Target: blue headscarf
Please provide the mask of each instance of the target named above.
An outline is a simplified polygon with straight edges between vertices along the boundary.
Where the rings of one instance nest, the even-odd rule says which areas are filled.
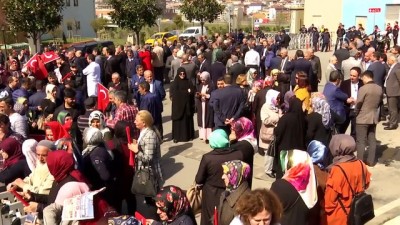
[[[311,157],[312,161],[312,163],[318,165],[320,169],[325,169],[326,165],[326,159],[327,148],[324,144],[319,141],[314,140],[310,142],[308,146],[307,151]]]

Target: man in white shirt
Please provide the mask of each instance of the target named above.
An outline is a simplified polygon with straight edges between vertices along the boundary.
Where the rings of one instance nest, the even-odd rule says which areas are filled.
[[[251,45],[250,49],[245,55],[245,60],[244,58],[245,65],[248,69],[251,68],[253,68],[259,71],[260,59],[260,54],[256,51],[254,49],[254,45]]]
[[[87,56],[87,60],[89,64],[83,71],[83,74],[86,75],[87,83],[87,90],[88,96],[97,96],[97,84],[100,83],[101,79],[101,69],[98,63],[95,62],[95,57],[92,53]]]
[[[26,117],[25,118],[18,113],[15,112],[13,108],[13,101],[11,96],[9,96],[4,98],[0,99],[0,113],[4,113],[5,114],[9,117],[11,130],[19,134],[25,138],[29,137],[28,136],[28,129]]]

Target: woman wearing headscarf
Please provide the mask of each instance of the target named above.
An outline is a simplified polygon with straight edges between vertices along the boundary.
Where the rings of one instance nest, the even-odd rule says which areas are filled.
[[[22,151],[24,155],[30,171],[33,171],[36,167],[37,158],[36,151],[36,147],[38,143],[36,140],[32,139],[27,139],[29,140],[25,140],[22,145]]]
[[[84,141],[86,148],[82,152],[83,162],[83,168],[82,172],[88,180],[92,186],[92,189],[96,190],[106,186],[106,190],[102,194],[107,202],[116,207],[123,203],[121,200],[114,197],[113,194],[115,194],[115,183],[114,185],[115,177],[115,173],[113,169],[113,160],[112,155],[108,151],[105,146],[102,133],[99,129],[91,127],[85,129],[83,135]]]
[[[282,151],[280,154],[281,162],[284,175],[282,179],[278,179],[271,185],[271,189],[278,197],[280,199],[283,206],[283,214],[281,222],[281,225],[290,225],[294,224],[299,225],[308,225],[310,209],[314,207],[318,200],[317,191],[317,185],[315,177],[314,168],[310,157],[306,151],[294,149],[296,150]]]
[[[259,147],[264,153],[264,171],[266,175],[272,178],[276,178],[275,177],[273,170],[274,152],[268,152],[269,147],[274,140],[274,130],[278,123],[281,113],[279,105],[280,105],[280,92],[275,90],[271,89],[266,93],[266,100],[265,104],[261,107],[260,115],[262,123],[259,133],[260,133],[259,138]]]
[[[330,107],[328,103],[322,95],[318,94],[313,94],[311,100],[311,113],[308,114],[306,118],[307,122],[306,142],[309,143],[313,140],[321,141],[326,147],[328,145],[331,137],[332,126],[333,124],[331,118]]]
[[[133,166],[134,158],[130,163],[130,156],[131,152],[128,147],[128,140],[126,131],[126,127],[129,127],[132,137],[134,128],[128,122],[124,121],[118,121],[115,126],[113,139],[107,142],[106,143],[108,149],[111,149],[114,156],[114,170],[116,173],[116,185],[121,189],[114,195],[122,200],[126,199],[128,214],[133,215],[136,210],[136,203],[135,196],[131,192],[131,186],[133,181],[134,171],[134,164]],[[121,211],[121,207],[117,207],[116,209],[119,213]]]
[[[241,196],[251,190],[247,182],[249,178],[250,170],[250,166],[246,163],[239,160],[232,160],[234,161],[229,161],[222,164],[223,174],[222,178],[226,186],[226,190],[221,194],[218,213],[218,225],[229,225],[233,219],[235,215],[235,211],[236,203]]]
[[[181,142],[186,142],[194,138],[194,123],[193,119],[194,109],[194,101],[195,89],[191,81],[188,80],[186,71],[183,67],[179,67],[177,71],[177,76],[174,81],[171,85],[170,91],[170,95],[172,103],[172,112],[171,116],[172,122],[172,138],[174,143]]]
[[[344,134],[339,134],[333,136],[330,142],[329,147],[331,153],[333,157],[333,163],[328,167],[329,173],[328,178],[326,182],[326,186],[324,198],[324,209],[325,209],[327,225],[338,225],[347,224],[347,215],[350,210],[350,206],[353,199],[353,195],[352,190],[356,193],[363,191],[363,175],[365,178],[365,188],[368,188],[370,183],[371,175],[364,163],[360,160],[358,160],[354,154],[356,150],[356,144],[352,136]],[[339,202],[341,201],[346,211],[346,213]],[[343,172],[339,167],[339,166],[344,170],[345,174]],[[345,173],[347,177],[346,180]]]
[[[249,86],[252,86],[254,81],[257,80],[258,73],[256,69],[252,68],[251,68],[247,71],[246,75],[246,79]]]
[[[55,202],[57,196],[59,192],[60,188],[69,182],[80,182],[87,183],[85,178],[79,171],[74,169],[75,164],[72,155],[62,150],[57,150],[59,151],[49,152],[47,158],[47,165],[51,175],[53,176],[55,181],[48,195],[29,192],[25,194],[25,198],[29,201],[29,206],[24,207],[24,211],[28,213],[34,212],[38,212],[38,216],[41,220],[43,217],[43,209],[50,204]]]
[[[22,149],[21,143],[16,139],[12,137],[5,138],[0,144],[0,153],[4,161],[2,168],[0,172],[0,182],[6,184],[13,182],[15,179],[20,178],[22,179],[30,174],[31,172],[23,154]]]
[[[98,129],[102,132],[104,141],[107,141],[112,139],[111,131],[110,131],[108,127],[106,127],[105,119],[105,115],[101,112],[97,110],[94,111],[89,114],[89,127],[93,127]]]
[[[158,193],[155,198],[155,202],[157,207],[157,214],[159,215],[161,222],[155,220],[149,219],[145,222],[149,225],[197,225],[196,221],[191,209],[190,204],[185,194],[179,187],[175,186],[164,186]]]
[[[57,151],[58,150],[63,150],[73,155],[79,169],[82,167],[82,157],[79,146],[75,143],[73,138],[71,136],[65,129],[58,121],[52,121],[45,124],[45,134],[46,140],[52,141],[55,143]]]
[[[321,207],[323,202],[326,184],[327,179],[329,174],[325,171],[328,163],[328,150],[326,146],[322,143],[318,141],[314,140],[309,143],[307,148],[307,152],[308,152],[311,158],[313,165],[317,181],[317,185],[318,203],[313,207],[311,211],[309,225],[319,225],[324,224],[322,218],[325,218],[324,213],[324,209]]]
[[[200,74],[200,83],[197,87],[197,91],[195,96],[196,98],[197,120],[199,128],[199,136],[200,140],[204,140],[208,144],[208,139],[211,133],[214,126],[214,113],[212,108],[209,103],[210,97],[211,97],[211,93],[214,89],[213,85],[211,84],[210,75],[208,72],[205,71]]]
[[[282,110],[284,114],[288,112],[289,108],[289,100],[293,97],[295,97],[294,93],[291,91],[287,91],[289,92],[286,92],[283,99]]]
[[[254,159],[254,155],[258,150],[257,141],[254,135],[254,128],[252,123],[248,118],[242,117],[232,123],[231,128],[231,133],[229,136],[231,143],[231,148],[238,151],[242,152],[242,158],[245,163],[249,164],[250,168],[250,172],[248,184],[251,189],[252,185],[253,165]]]
[[[39,108],[45,118],[51,119],[54,112],[57,106],[56,101],[57,92],[57,88],[55,85],[51,84],[47,84],[45,91],[46,91],[46,98],[41,101],[40,108]]]
[[[195,182],[198,188],[201,188],[203,192],[202,195],[201,225],[212,225],[212,217],[214,213],[214,207],[219,205],[217,196],[221,196],[222,192],[225,192],[226,186],[221,178],[223,174],[221,164],[227,161],[234,160],[243,160],[243,156],[241,152],[229,147],[229,141],[227,133],[221,129],[217,129],[212,132],[209,141],[210,146],[213,150],[210,152],[203,155],[195,178]]]
[[[75,122],[74,123],[73,118],[70,113],[66,110],[61,110],[58,114],[57,116],[57,120],[64,128],[70,135],[74,143],[76,143],[77,147],[80,149],[82,149],[83,144],[82,139],[82,134],[77,125],[77,122]]]
[[[277,125],[274,130],[276,140],[275,145],[276,150],[274,164],[277,179],[283,177],[283,172],[281,166],[279,162],[279,158],[280,152],[286,150],[295,149],[306,150],[305,138],[306,128],[306,124],[305,115],[302,108],[302,103],[298,98],[294,97],[289,100],[289,108],[287,113],[282,116],[279,120]]]

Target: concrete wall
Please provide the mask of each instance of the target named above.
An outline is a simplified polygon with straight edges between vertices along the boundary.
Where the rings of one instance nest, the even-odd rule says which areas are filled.
[[[66,3],[69,2],[70,6],[65,5],[64,9],[62,13],[63,15],[63,19],[62,24],[64,32],[67,37],[69,36],[69,32],[67,28],[66,22],[71,21],[80,21],[80,29],[73,33],[73,35],[79,35],[82,37],[95,37],[95,33],[93,29],[90,24],[95,17],[96,17],[95,12],[95,5],[94,0],[69,0],[65,0]],[[78,2],[78,6],[74,6],[74,2]]]
[[[331,31],[336,31],[338,25],[342,20],[344,13],[342,9],[343,2],[348,1],[357,1],[355,0],[304,0],[304,25],[308,28],[312,24],[319,28],[323,25]]]

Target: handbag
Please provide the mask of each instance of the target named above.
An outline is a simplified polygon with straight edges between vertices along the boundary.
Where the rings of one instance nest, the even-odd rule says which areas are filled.
[[[274,135],[273,138],[269,145],[269,146],[266,153],[268,156],[275,157],[276,153],[276,139]]]
[[[341,207],[347,216],[347,225],[363,225],[375,217],[374,212],[374,208],[372,199],[372,195],[365,193],[366,187],[366,180],[364,170],[364,165],[359,161],[361,165],[362,171],[363,192],[356,193],[351,186],[347,176],[345,172],[341,166],[337,165],[341,170],[345,177],[345,178],[349,185],[353,198],[350,205],[350,210],[351,211],[347,212],[339,196],[338,201]]]
[[[202,197],[202,190],[197,187],[195,183],[187,190],[186,195],[188,200],[189,200],[191,207],[192,210],[194,214],[195,215],[201,212],[202,204],[201,205]]]
[[[157,181],[153,172],[150,166],[144,166],[135,172],[132,184],[131,189],[132,194],[145,196],[146,197],[155,197],[158,191],[158,186]]]

